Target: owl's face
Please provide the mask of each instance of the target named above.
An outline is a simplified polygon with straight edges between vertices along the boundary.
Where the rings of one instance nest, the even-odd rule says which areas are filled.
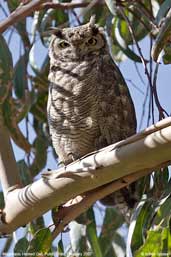
[[[86,59],[92,57],[92,55],[97,55],[103,50],[101,49],[105,50],[107,43],[106,45],[106,40],[104,34],[103,28],[99,28],[95,25],[90,22],[89,23],[78,27],[72,28],[57,29],[53,34],[49,49],[49,54],[51,58],[58,59],[64,61],[70,61],[68,60],[74,61]]]

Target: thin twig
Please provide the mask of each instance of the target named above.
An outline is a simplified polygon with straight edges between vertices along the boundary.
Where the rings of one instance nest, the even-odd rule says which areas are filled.
[[[146,8],[145,4],[142,3],[142,1],[135,1],[136,5],[135,3],[135,8],[140,12],[143,14],[141,15],[147,17],[149,21],[152,21],[152,26],[155,26],[156,29],[155,22],[155,20],[153,15],[151,11]]]
[[[126,81],[128,81],[138,92],[139,90],[139,94],[140,92],[143,96],[144,95],[144,91],[139,88],[131,79],[126,79]]]
[[[129,20],[125,14],[122,8],[120,8],[120,11],[125,20],[127,21],[129,29],[131,33],[133,40],[135,43],[141,58],[145,71],[145,73],[147,76],[150,88],[152,96],[155,96],[154,97],[155,102],[160,114],[160,117],[158,118],[164,118],[164,113],[169,116],[169,115],[161,106],[158,97],[156,89],[156,81],[157,75],[154,76],[153,83],[152,82],[152,74],[150,74],[147,67],[147,63],[144,58],[142,54],[141,48],[140,48],[138,43],[137,43],[135,35],[133,30],[132,29],[131,25]],[[151,99],[151,111],[153,116],[152,118],[154,122],[154,108],[153,97]],[[156,68],[155,73],[156,75],[158,70],[158,68]],[[151,49],[152,47],[152,41],[151,43]],[[161,114],[162,112],[162,116]]]
[[[0,7],[5,17],[8,17],[8,13],[7,12],[3,6],[4,5],[0,4]]]
[[[157,76],[159,67],[159,63],[157,63],[155,68],[153,82],[153,92],[155,100],[155,102],[159,112],[159,120],[163,119],[164,118],[165,118],[164,112],[168,117],[169,115],[165,109],[161,106],[158,96],[157,91]]]
[[[149,66],[149,75],[151,83],[149,83],[150,87],[150,102],[149,115],[151,112],[152,116],[152,123],[154,123],[154,100],[153,96],[154,98],[153,91],[152,77],[153,73],[153,63],[151,55],[152,46],[153,42],[152,38],[150,36],[150,44],[149,59],[150,59]],[[149,120],[147,124],[149,124],[150,120],[150,118],[149,119]],[[150,117],[150,114],[149,116]]]
[[[145,107],[147,102],[149,91],[149,87],[147,86],[145,95],[142,107],[142,112],[141,116],[140,123],[138,131],[140,131],[142,127],[143,121],[145,114]]]
[[[145,85],[145,83],[141,74],[138,67],[137,63],[134,61],[135,68],[139,78],[143,85]]]
[[[50,9],[48,8],[56,9],[60,9],[67,10],[71,9],[80,8],[86,7],[91,4],[92,1],[86,2],[74,3],[70,2],[72,3],[53,3],[49,1],[49,2],[42,4],[42,6],[40,6],[40,9],[44,9],[45,8]],[[97,0],[95,4],[102,5],[104,5],[104,1],[101,1]]]

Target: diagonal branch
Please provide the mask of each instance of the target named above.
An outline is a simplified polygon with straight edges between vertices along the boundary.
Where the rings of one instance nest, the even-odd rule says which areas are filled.
[[[55,224],[55,229],[53,230],[52,237],[54,239],[58,236],[61,231],[64,231],[65,226],[67,226],[71,221],[76,219],[76,218],[87,210],[98,200],[126,186],[127,186],[133,182],[150,173],[151,173],[152,168],[148,169],[150,170],[144,170],[125,176],[122,178],[114,181],[108,184],[98,188],[90,191],[85,194],[85,196],[81,197],[79,202],[77,202],[78,200],[76,199],[77,204],[73,204],[68,206],[65,205],[60,208],[57,214],[57,218]],[[170,162],[167,162],[158,167],[154,167],[154,169],[160,168],[162,167],[170,164]]]
[[[34,0],[25,5],[21,5],[14,11],[5,19],[0,23],[0,33],[2,33],[10,26],[19,21],[23,19],[27,16],[29,15],[34,11],[35,11],[40,8],[41,5],[42,7],[42,3],[47,2],[44,0]]]
[[[5,19],[0,23],[0,33],[3,33],[9,26],[13,25],[31,14],[31,13],[35,11],[39,11],[45,9],[50,9],[48,8],[67,10],[77,8],[86,7],[92,2],[90,1],[91,2],[69,3],[53,3],[52,1],[42,0],[34,0],[25,5],[21,5],[14,11]],[[104,2],[100,0],[95,3],[95,5],[104,4]]]
[[[98,193],[98,198],[104,197],[109,192],[100,187],[106,184],[110,187],[109,183],[113,181],[115,185],[111,190],[117,190],[119,182],[119,188],[128,184],[141,177],[148,172],[153,171],[154,167],[162,166],[165,163],[171,161],[171,118],[166,118],[136,135],[117,143],[90,154],[79,160],[67,166],[56,171],[44,173],[43,178],[21,189],[10,190],[6,197],[6,205],[1,214],[0,232],[3,234],[7,234],[12,232],[18,227],[23,225],[40,216],[44,213],[56,206],[58,206],[79,195],[86,196],[88,191],[98,188],[97,190],[102,190],[103,192]],[[129,175],[131,178],[126,177],[126,184],[121,179],[117,182],[115,181]],[[92,192],[87,194],[91,196]]]
[[[13,188],[19,187],[20,183],[20,180],[18,171],[15,159],[10,140],[10,138],[8,130],[3,123],[3,119],[1,113],[0,116],[0,179],[4,194],[5,198],[8,191]]]

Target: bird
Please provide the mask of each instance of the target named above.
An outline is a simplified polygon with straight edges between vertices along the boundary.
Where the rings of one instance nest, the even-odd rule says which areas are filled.
[[[118,67],[111,56],[104,28],[97,25],[93,15],[88,23],[74,27],[52,29],[52,33],[49,48],[50,67],[48,76],[49,84],[47,111],[49,130],[53,146],[61,164],[67,165],[89,153],[100,149],[114,143],[122,140],[136,133],[136,128],[137,124],[136,119],[135,108],[127,85]],[[135,185],[134,183],[129,186],[113,193],[100,201],[105,205],[114,206],[125,205],[132,208],[136,202],[135,191]]]

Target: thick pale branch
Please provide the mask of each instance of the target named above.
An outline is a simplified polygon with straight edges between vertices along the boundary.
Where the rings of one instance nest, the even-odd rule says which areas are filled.
[[[61,231],[63,231],[66,225],[70,222],[75,219],[81,214],[85,212],[87,210],[98,200],[128,185],[144,176],[149,174],[150,172],[151,174],[151,169],[147,170],[145,170],[125,176],[106,185],[100,187],[96,189],[90,191],[85,194],[84,196],[80,197],[80,201],[78,203],[76,198],[76,203],[69,206],[65,205],[60,208],[58,212],[54,230],[52,234],[52,238],[55,239]],[[168,164],[170,163],[165,163],[164,166]],[[162,167],[163,165],[159,166]],[[73,201],[71,202],[74,202],[74,198]]]
[[[1,219],[7,223],[5,224],[1,223],[0,228],[1,233],[9,233],[13,231],[18,227],[25,224],[44,213],[55,206],[58,206],[79,195],[108,183],[128,175],[136,172],[136,176],[142,176],[142,170],[145,171],[153,170],[153,168],[171,160],[171,118],[167,118],[159,123],[136,135],[128,139],[107,147],[89,155],[82,159],[69,165],[65,169],[61,169],[56,172],[52,172],[44,174],[43,178],[22,189],[16,189],[8,193],[6,200],[6,205]]]

